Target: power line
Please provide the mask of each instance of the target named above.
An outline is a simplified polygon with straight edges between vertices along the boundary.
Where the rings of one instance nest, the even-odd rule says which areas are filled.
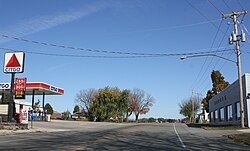
[[[243,27],[245,31],[246,31],[249,36],[250,36],[250,34],[248,30],[243,23],[242,25],[241,23],[240,27],[242,28]],[[249,39],[247,37],[247,41],[250,43]]]
[[[164,55],[162,54],[154,54],[138,53],[123,52],[115,51],[109,51],[93,49],[88,49],[72,47],[73,46],[60,45],[44,42],[42,42],[31,40],[21,38],[17,37],[16,37],[5,35],[2,34],[1,36],[5,38],[13,39],[15,40],[31,43],[43,45],[54,47],[62,48],[67,49],[82,51],[92,52],[101,53],[117,54],[124,55]]]
[[[207,1],[221,14],[223,14],[223,12],[218,9],[210,0]]]
[[[224,34],[221,41],[220,40],[219,46],[221,46],[221,45],[224,40],[226,36],[226,34]],[[214,66],[213,69],[215,69],[218,64],[219,64],[220,60],[217,60],[217,61]],[[226,31],[227,33],[229,29],[229,28],[229,25]],[[225,49],[226,51],[227,47],[229,47],[229,44],[228,44]],[[221,56],[225,55],[224,54],[224,52],[222,52]],[[212,61],[212,59],[210,63],[211,65]],[[233,53],[233,52],[232,51],[232,53]],[[207,69],[208,71],[208,68]]]
[[[128,52],[112,51],[108,51],[93,49],[77,48],[72,46],[60,45],[54,44],[43,42],[42,42],[31,40],[16,37],[5,35],[0,35],[3,37],[12,39],[25,42],[38,44],[43,45],[55,47],[67,49],[82,51],[102,53],[109,54],[115,54],[124,55],[147,56],[171,56],[171,55],[175,56],[177,54],[161,53],[144,53],[132,52]],[[221,49],[219,48],[212,48],[213,50],[216,49]],[[180,53],[180,55],[185,54],[187,53]],[[202,49],[205,50],[209,50],[207,49]],[[220,48],[224,48],[226,47],[222,47]],[[197,53],[200,54],[200,52]],[[194,54],[193,52],[192,54]]]
[[[231,10],[233,12],[234,12],[232,8],[223,0],[222,0],[224,4],[225,4],[227,8]]]
[[[171,53],[163,55],[144,55],[140,56],[136,55],[132,56],[111,56],[89,55],[82,55],[68,54],[50,53],[40,52],[28,51],[24,51],[24,52],[32,54],[41,55],[52,56],[63,57],[67,57],[84,58],[119,58],[117,59],[122,58],[120,59],[125,58],[149,58],[164,57],[179,56],[192,55],[205,54],[214,53],[215,51],[203,52],[197,52],[181,53],[177,53],[173,54]],[[20,51],[20,50],[9,48],[0,48],[0,49],[4,50],[15,51]],[[219,50],[221,51],[216,51],[217,52],[223,52],[226,50]],[[229,49],[225,51],[230,51],[233,49]]]
[[[195,83],[199,83],[204,76],[206,71],[207,70],[204,71],[201,77],[200,78],[201,73],[203,70],[208,59],[208,56],[207,56],[198,74],[193,85],[191,86],[194,87],[195,85]],[[219,27],[216,33],[214,39],[213,37],[213,41],[211,47],[212,48],[215,42],[219,32],[219,30],[221,26],[223,20],[221,20]],[[208,70],[208,68],[210,65],[210,63],[207,68]]]
[[[215,69],[218,64],[219,64],[220,60],[217,60],[217,61],[212,69]],[[220,42],[219,46],[220,46],[225,38],[226,34],[222,37],[222,40]],[[206,82],[208,78],[209,80],[209,76],[207,76],[201,83],[205,83],[205,80]],[[212,59],[209,65],[205,71],[208,71],[208,67],[211,65],[212,61]],[[222,52],[221,56],[223,56],[224,52]],[[203,84],[200,84],[199,87],[199,89],[202,85]],[[228,25],[227,32],[228,32],[229,27]],[[226,46],[229,47],[229,44]],[[232,54],[234,52],[230,53]],[[226,47],[225,50],[227,49]],[[231,55],[230,55],[230,56],[231,56]]]
[[[245,11],[245,9],[239,0],[237,0],[238,3],[242,9],[243,10]]]
[[[222,69],[228,61],[224,61],[224,63],[222,65],[219,69],[219,71],[222,70]],[[202,90],[201,92],[204,92],[206,88],[207,88],[209,84],[207,84]],[[232,54],[235,52],[231,52],[229,55],[229,57],[233,55]],[[206,78],[208,79],[210,77]],[[204,80],[204,82],[205,82],[205,81]],[[210,82],[210,84],[211,84],[211,83]],[[206,81],[207,81],[207,80],[206,80]]]
[[[191,3],[187,0],[185,1],[195,10],[203,17],[208,21],[210,21],[210,19],[205,15]],[[218,28],[220,32],[225,33],[223,30],[219,29],[219,27],[212,22],[211,23],[217,30]]]
[[[205,76],[207,77],[203,79],[203,80],[197,89],[202,87],[203,84],[209,79],[210,75],[207,75],[209,76]],[[215,69],[217,65],[216,63],[212,69]],[[221,70],[224,65],[226,61],[224,61],[224,63],[220,69]],[[235,52],[231,52],[230,57],[233,53]],[[219,62],[219,61],[220,60],[216,61]]]
[[[175,26],[163,28],[156,28],[141,30],[131,31],[125,32],[115,33],[113,34],[128,33],[135,33],[146,32],[155,31],[168,30],[177,29],[179,28],[190,27],[198,25],[207,24],[212,22],[216,22],[222,19],[215,19],[213,20],[202,22],[190,24],[182,25]]]

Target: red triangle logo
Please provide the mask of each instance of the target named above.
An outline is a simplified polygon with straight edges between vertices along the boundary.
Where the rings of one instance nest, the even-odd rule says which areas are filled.
[[[21,67],[21,66],[18,60],[17,59],[16,55],[14,54],[13,54],[8,63],[6,66],[7,67]]]

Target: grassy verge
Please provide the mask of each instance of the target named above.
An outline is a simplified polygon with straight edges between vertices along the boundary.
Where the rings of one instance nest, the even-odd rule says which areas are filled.
[[[250,133],[242,133],[244,134],[240,134],[228,135],[227,137],[234,140],[234,141],[242,143],[249,145],[250,145]]]

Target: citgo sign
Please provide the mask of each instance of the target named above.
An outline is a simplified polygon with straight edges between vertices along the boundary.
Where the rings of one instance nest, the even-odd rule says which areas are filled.
[[[11,88],[11,84],[9,83],[0,83],[0,89],[10,89]]]
[[[23,73],[24,69],[24,59],[25,55],[24,52],[14,52],[12,53],[5,53],[4,71],[4,73]]]

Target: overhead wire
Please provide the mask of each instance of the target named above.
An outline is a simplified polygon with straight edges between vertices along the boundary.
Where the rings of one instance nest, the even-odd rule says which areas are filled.
[[[222,70],[222,69],[228,61],[224,61],[224,62],[220,68],[219,67],[219,71]],[[204,90],[207,89],[209,87],[209,83],[200,91],[202,92],[206,91]],[[231,54],[235,53],[232,51],[229,55],[229,57],[233,55]],[[210,82],[210,84],[211,84],[211,83]]]
[[[129,52],[112,51],[101,50],[93,49],[89,49],[73,47],[73,46],[60,45],[44,42],[42,42],[31,40],[21,38],[7,35],[5,34],[0,35],[5,38],[13,39],[16,40],[26,42],[37,44],[49,46],[54,47],[69,49],[73,50],[84,51],[90,52],[103,53],[113,54],[126,55],[164,55],[162,54],[157,54],[145,53]]]
[[[180,56],[191,55],[208,54],[214,53],[213,52],[213,51],[201,52],[197,52],[179,53],[174,53],[176,54],[171,53],[160,56],[161,55],[147,55],[149,56],[144,55],[140,56],[136,55],[132,56],[110,56],[90,55],[86,55],[66,54],[52,53],[48,53],[39,51],[39,52],[23,50],[24,49],[19,50],[21,49],[4,48],[0,48],[0,49],[4,50],[15,51],[21,51],[21,50],[27,53],[39,55],[53,56],[62,57],[68,57],[85,58],[119,58],[117,59],[122,58],[120,59],[125,58],[146,58],[163,57]],[[219,52],[223,52],[226,50],[220,50]],[[229,49],[225,51],[231,51],[231,49]],[[218,52],[218,50],[216,51]]]
[[[206,19],[209,20],[207,16],[206,18],[206,15],[205,15],[198,9],[194,6],[187,0],[185,1],[194,9],[202,16]],[[218,29],[217,32],[218,34],[218,31],[222,32],[225,36],[226,32],[222,31],[219,26],[218,28],[215,24],[211,23],[212,25]],[[210,1],[209,1],[212,6],[216,8],[215,9],[221,14],[223,12],[219,10],[218,7],[217,7]],[[204,67],[203,65],[200,71],[201,72]],[[193,87],[194,85],[196,82],[198,80],[195,80],[195,83],[194,82]],[[204,63],[204,64],[205,66],[205,64],[207,60],[207,57],[206,60]],[[213,60],[211,60],[210,65],[212,61]],[[201,75],[199,73],[199,76],[197,78]],[[208,67],[211,65],[207,66]]]
[[[235,11],[224,1],[226,0],[222,0],[226,7],[232,11],[233,12]]]
[[[243,10],[245,11],[245,9],[239,0],[237,0],[238,3],[242,9]]]
[[[190,27],[199,25],[206,24],[213,22],[216,22],[222,19],[212,19],[214,20],[207,21],[196,23],[183,25],[179,25],[170,27],[156,28],[141,30],[132,31],[122,32],[115,33],[113,34],[128,33],[137,33],[146,32],[155,31],[170,30],[181,28]]]
[[[240,24],[241,29],[243,26],[243,28],[247,33],[249,36],[250,38],[250,34],[248,30],[245,26],[244,24]],[[246,38],[249,43],[250,43],[250,42],[249,38]]]
[[[205,69],[202,75],[201,74],[205,66],[205,65],[207,62],[209,56],[208,55],[205,59],[205,60],[202,65],[200,70],[199,71],[197,76],[192,86],[192,90],[194,88],[196,84],[200,82],[204,76],[206,72],[206,71]],[[223,21],[222,19],[219,26],[219,27],[216,33],[214,39],[213,37],[213,41],[212,44],[210,48],[212,48],[217,38],[219,31],[220,28]],[[208,65],[207,68],[209,67]]]
[[[229,9],[233,12],[235,11],[223,0],[224,3],[228,8]],[[237,0],[238,4],[241,6],[242,10],[245,10],[243,6],[242,5],[239,0]],[[227,61],[224,61],[223,65],[221,66],[219,70],[221,70],[223,68]],[[241,20],[241,24],[242,23],[245,16],[244,14]],[[235,52],[230,52],[232,53],[228,56],[230,56]],[[217,62],[214,67],[215,68],[218,64]],[[202,88],[202,93],[205,89],[205,86],[203,90]],[[242,28],[242,25],[239,26]],[[217,60],[218,63],[220,60]],[[246,31],[248,30],[246,29],[245,29]],[[244,52],[246,52],[245,50]],[[243,25],[244,27],[244,24]]]
[[[223,12],[219,9],[209,0],[207,1],[210,3],[222,16],[223,14]]]
[[[76,50],[91,52],[95,52],[107,54],[115,54],[124,55],[147,56],[169,56],[174,55],[176,54],[164,53],[147,53],[131,52],[127,52],[115,51],[111,51],[101,50],[93,49],[77,48],[72,46],[60,45],[50,43],[42,42],[31,40],[21,38],[17,37],[10,36],[6,35],[2,35],[3,37],[8,38],[9,38],[20,41],[32,43],[43,45],[55,47],[67,49]],[[213,49],[211,50],[217,49],[221,49],[219,48],[209,48],[210,50]],[[220,48],[224,48],[226,47],[222,47]],[[206,50],[208,49],[204,49],[202,50]],[[182,54],[181,52],[180,54]],[[183,54],[185,54],[184,52]]]
[[[191,3],[187,0],[184,0],[195,10],[203,17],[208,21],[210,21],[210,19],[205,15]],[[220,29],[219,28],[217,25],[212,22],[211,23],[217,30],[218,28],[220,32],[224,33],[224,31]]]
[[[209,78],[209,74],[207,77],[206,75],[206,79],[205,77],[201,83],[198,88],[200,88],[204,82],[205,83]],[[219,64],[220,60],[218,58],[217,63],[216,61],[212,69],[215,69],[218,64]],[[224,34],[221,41],[220,40],[219,47],[220,47],[225,38],[226,34]],[[212,59],[206,70],[204,71],[208,71],[209,66],[212,64]],[[225,51],[221,53],[220,56],[223,56]],[[228,25],[226,32],[228,32],[229,28],[229,27]],[[227,47],[229,47],[229,44],[228,44],[225,49],[226,51]]]
[[[218,70],[221,70],[223,68],[227,61],[224,61],[224,62],[220,69]],[[214,67],[214,68],[219,64],[217,63],[221,60],[217,60],[217,62]],[[245,27],[244,24],[240,24],[241,30],[243,26],[244,27]],[[233,52],[228,56],[230,56],[235,52]],[[245,51],[243,52],[249,53],[250,53],[250,52]],[[202,89],[202,93],[204,90],[205,89]],[[247,29],[244,30],[248,32]],[[242,44],[241,48],[244,46]],[[228,25],[227,32],[229,27]],[[250,33],[248,33],[248,34],[249,34]],[[224,36],[225,36],[225,35],[224,34]],[[229,44],[228,45],[229,47]],[[218,47],[219,47],[219,46],[218,45]],[[241,51],[242,51],[243,50],[241,50]],[[222,54],[223,56],[223,53]]]

